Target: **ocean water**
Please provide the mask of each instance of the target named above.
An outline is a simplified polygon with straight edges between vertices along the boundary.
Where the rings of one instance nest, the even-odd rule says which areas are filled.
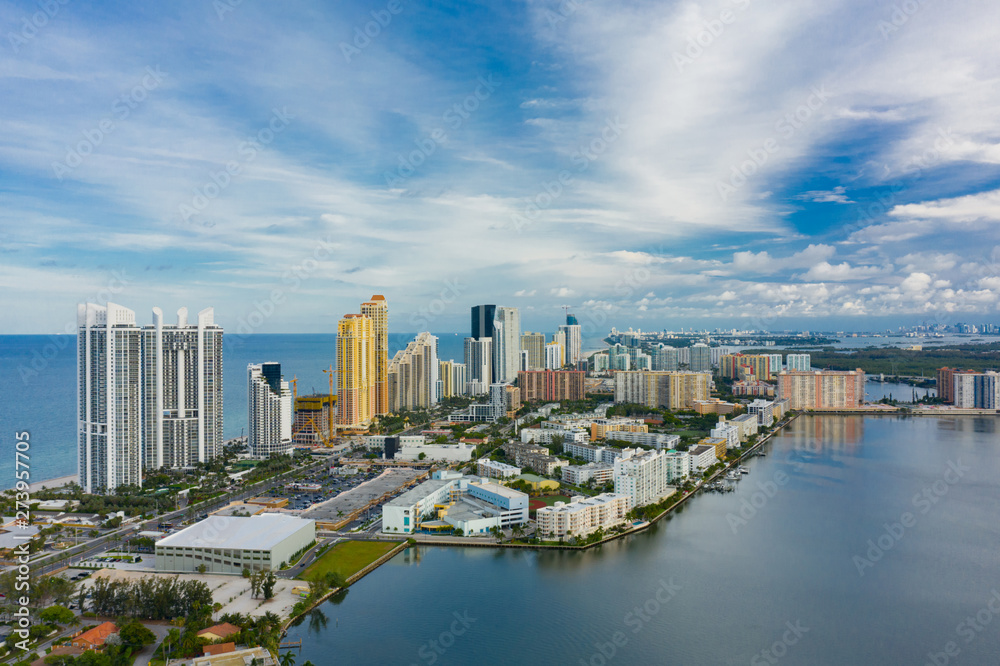
[[[33,479],[42,480],[76,473],[75,427],[76,371],[75,336],[0,336],[0,371],[5,380],[0,386],[0,437],[13,442],[14,433],[25,430],[30,432],[34,457],[31,473]],[[298,393],[329,392],[329,380],[323,369],[335,363],[336,335],[306,334],[261,334],[242,336],[228,333],[224,338],[224,430],[226,438],[239,436],[246,428],[246,366],[250,363],[280,361],[286,380],[298,377]],[[440,358],[462,361],[464,334],[438,333]],[[0,457],[0,489],[13,485],[13,455]],[[416,335],[392,333],[389,340],[390,356],[407,344]],[[590,350],[602,348],[601,340],[584,340],[584,348]],[[869,398],[878,399],[878,385],[871,384]],[[913,344],[912,338],[892,338],[896,344]],[[861,339],[848,339],[844,341],[850,345]],[[891,339],[874,339],[885,344]]]
[[[31,444],[31,480],[38,481],[73,474],[77,471],[76,435],[76,337],[71,335],[55,336],[0,336],[0,374],[5,380],[0,385],[0,438],[12,445],[1,449],[10,455],[0,455],[0,489],[14,485],[14,459],[13,446],[15,432],[29,431]],[[298,376],[298,394],[329,392],[329,380],[323,369],[335,363],[336,335],[258,334],[249,336],[228,335],[224,336],[224,430],[226,438],[239,436],[245,429],[247,416],[246,369],[248,364],[272,361],[281,362],[283,375],[289,380]],[[442,359],[462,360],[463,338],[452,333],[439,334],[439,353]],[[389,357],[413,338],[413,334],[391,334]]]

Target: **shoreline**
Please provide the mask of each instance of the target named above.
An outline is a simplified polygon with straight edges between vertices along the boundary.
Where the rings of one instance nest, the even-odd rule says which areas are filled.
[[[494,548],[525,548],[541,550],[575,550],[584,551],[614,540],[620,539],[645,531],[697,494],[702,487],[741,462],[761,448],[771,437],[797,418],[801,414],[796,413],[791,415],[733,462],[726,465],[693,490],[682,496],[675,502],[659,514],[648,521],[634,526],[627,531],[611,535],[597,542],[581,546],[565,544],[477,543],[461,543],[453,541],[427,541],[414,539],[414,544],[404,541],[382,556],[346,580],[344,586],[330,590],[297,615],[290,617],[283,623],[281,637],[285,636],[295,621],[311,612],[337,593],[348,588],[355,582],[375,570],[412,545]]]
[[[439,541],[428,539],[415,539],[417,545],[449,546],[460,547],[515,548],[574,550],[583,551],[611,541],[624,538],[645,531],[698,493],[703,487],[742,462],[755,453],[777,433],[801,415],[797,412],[791,414],[738,458],[727,464],[693,490],[682,496],[674,503],[649,520],[637,525],[626,531],[608,536],[601,540],[590,544],[582,545],[557,544],[506,543],[486,542],[482,543],[470,542],[463,543],[456,540],[448,540],[444,537]]]
[[[79,483],[78,474],[74,474],[35,482],[29,484],[28,492],[35,492],[44,489],[50,490],[66,486],[71,483]]]

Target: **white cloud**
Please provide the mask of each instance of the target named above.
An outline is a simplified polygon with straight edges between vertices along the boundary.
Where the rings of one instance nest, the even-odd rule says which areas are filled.
[[[833,190],[827,191],[809,191],[795,197],[795,199],[817,203],[835,203],[844,204],[855,203],[847,197],[845,186],[836,186]]]
[[[847,261],[836,265],[824,261],[812,266],[801,278],[808,281],[830,281],[834,282],[862,280],[885,274],[887,269],[874,266],[851,266]]]
[[[958,224],[981,221],[1000,221],[1000,189],[961,197],[920,203],[895,206],[889,213],[892,217],[954,223]]]

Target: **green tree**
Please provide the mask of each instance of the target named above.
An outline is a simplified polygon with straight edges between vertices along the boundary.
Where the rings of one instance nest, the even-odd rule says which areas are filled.
[[[261,589],[266,600],[273,598],[273,592],[276,582],[276,577],[273,571],[267,570],[263,580]]]
[[[123,644],[131,648],[140,649],[145,646],[156,642],[156,636],[153,632],[138,621],[131,621],[120,628],[119,635]]]
[[[59,605],[54,605],[42,610],[39,614],[39,619],[46,623],[71,624],[76,618],[75,614],[66,607]]]

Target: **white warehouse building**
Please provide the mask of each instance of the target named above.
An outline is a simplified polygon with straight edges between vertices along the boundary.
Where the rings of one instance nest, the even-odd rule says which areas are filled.
[[[157,541],[155,545],[156,571],[195,573],[204,564],[206,573],[240,574],[245,567],[254,570],[268,569],[277,570],[291,559],[293,555],[315,541],[316,532],[315,521],[284,514],[267,513],[249,517],[211,516],[177,533]]]
[[[404,443],[393,459],[407,461],[416,461],[420,460],[462,462],[468,462],[472,460],[476,449],[475,445],[459,443],[447,444],[435,444],[413,445]]]

